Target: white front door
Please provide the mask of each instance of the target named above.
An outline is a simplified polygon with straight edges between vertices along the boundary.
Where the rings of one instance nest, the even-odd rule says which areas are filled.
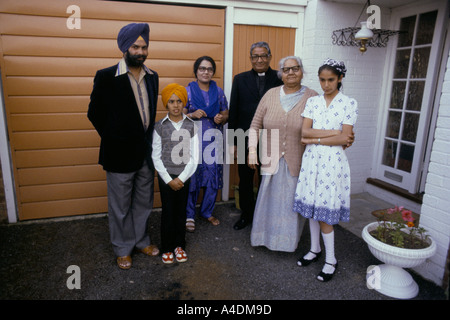
[[[446,14],[446,1],[435,1],[422,5],[394,10],[392,16],[396,30],[405,31],[398,35],[396,43],[391,52],[388,74],[389,78],[385,87],[386,97],[383,101],[383,125],[379,133],[382,137],[379,144],[376,174],[377,178],[407,190],[411,193],[418,193],[424,164],[427,140],[434,127],[430,127],[431,118],[436,90],[436,85],[439,73],[442,49],[447,19]]]

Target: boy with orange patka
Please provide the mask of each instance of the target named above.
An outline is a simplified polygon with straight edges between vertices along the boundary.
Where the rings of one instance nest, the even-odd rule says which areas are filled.
[[[153,163],[158,173],[158,179],[162,204],[161,231],[161,237],[162,261],[167,264],[174,263],[174,258],[179,262],[184,262],[188,259],[185,250],[186,243],[185,236],[186,209],[189,189],[190,178],[197,168],[198,156],[198,144],[197,131],[194,121],[187,117],[182,111],[187,101],[187,92],[184,87],[173,82],[163,89],[161,93],[164,106],[168,109],[168,114],[161,120],[156,123],[153,135],[152,152]]]

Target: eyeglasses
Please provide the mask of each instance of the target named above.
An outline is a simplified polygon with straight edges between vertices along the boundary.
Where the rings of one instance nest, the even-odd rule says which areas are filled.
[[[267,61],[270,55],[266,54],[262,54],[264,55],[251,55],[250,57],[252,62],[257,62],[260,57],[262,61]]]
[[[286,74],[290,73],[290,69],[291,70],[295,73],[297,72],[302,68],[299,66],[295,66],[291,67],[285,67],[280,69]]]
[[[203,73],[204,72],[213,73],[214,71],[215,70],[211,67],[204,67],[202,66],[198,68],[198,72],[199,71]]]

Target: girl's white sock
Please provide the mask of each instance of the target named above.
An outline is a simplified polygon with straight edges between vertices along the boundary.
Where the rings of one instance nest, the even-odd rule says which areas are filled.
[[[335,257],[334,244],[334,231],[331,232],[327,234],[323,233],[322,232],[322,236],[324,243],[326,254],[325,262],[332,264],[336,264],[337,261]],[[322,272],[330,274],[334,272],[335,268],[329,264],[325,264],[322,270]]]
[[[320,226],[319,222],[313,219],[309,219],[310,232],[311,242],[311,246],[310,253],[309,251],[304,257],[304,259],[308,260],[312,260],[317,256],[311,252],[318,253],[321,251],[320,242]]]

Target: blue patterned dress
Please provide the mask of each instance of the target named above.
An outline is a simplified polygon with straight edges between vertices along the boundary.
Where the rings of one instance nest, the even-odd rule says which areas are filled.
[[[295,193],[294,210],[306,218],[322,221],[330,225],[338,224],[340,220],[348,223],[350,215],[350,189],[351,183],[348,159],[342,146],[328,146],[316,144],[308,144],[303,155],[301,168]],[[306,118],[313,119],[312,129],[333,130],[342,130],[342,125],[345,124],[354,126],[356,122],[358,113],[356,101],[339,92],[327,108],[325,99],[323,95],[309,98],[302,115]]]

